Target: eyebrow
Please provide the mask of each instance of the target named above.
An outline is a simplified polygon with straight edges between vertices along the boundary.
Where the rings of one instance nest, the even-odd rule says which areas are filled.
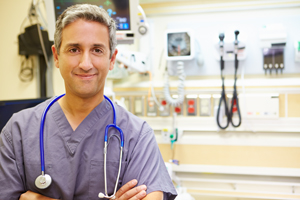
[[[67,44],[66,44],[65,48],[72,47],[72,46],[74,47],[78,47],[82,46],[78,43],[69,43]],[[106,46],[100,43],[99,44],[98,43],[91,45],[94,47],[101,47],[106,49]]]

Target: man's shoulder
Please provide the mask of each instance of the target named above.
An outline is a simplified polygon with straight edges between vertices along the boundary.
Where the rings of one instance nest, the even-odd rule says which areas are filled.
[[[48,103],[49,103],[50,99],[48,99],[32,107],[29,107],[21,110],[13,114],[13,117],[16,119],[21,118],[19,117],[23,118],[23,117],[27,118],[33,115],[38,115],[39,117],[40,118],[44,110]]]
[[[46,106],[50,100],[51,99],[48,99],[32,107],[26,108],[14,113],[10,118],[4,128],[8,128],[15,125],[19,126],[26,125],[32,123],[32,120],[38,120],[40,121],[42,113]]]

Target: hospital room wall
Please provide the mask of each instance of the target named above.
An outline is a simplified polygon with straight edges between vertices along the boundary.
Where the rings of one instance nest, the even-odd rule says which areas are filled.
[[[163,158],[167,163],[171,159],[179,160],[180,165],[173,168],[177,175],[181,177],[183,186],[187,187],[189,192],[193,194],[196,199],[242,199],[246,196],[250,199],[289,199],[288,195],[280,198],[278,194],[291,194],[289,188],[295,186],[291,183],[295,180],[299,182],[299,175],[300,163],[298,158],[300,154],[299,137],[300,97],[299,82],[286,85],[290,80],[299,80],[299,63],[289,59],[293,72],[276,75],[265,75],[262,66],[262,50],[257,46],[254,50],[252,43],[258,43],[250,40],[248,43],[251,51],[246,59],[259,65],[260,73],[255,73],[251,68],[245,75],[246,91],[252,93],[270,93],[276,91],[279,95],[279,117],[271,119],[255,119],[243,118],[241,127],[236,129],[231,127],[224,131],[217,128],[214,115],[208,117],[194,116],[178,116],[178,128],[184,131],[178,142],[173,146],[163,138],[162,133],[164,128],[172,129],[172,115],[165,117],[150,117],[144,114],[143,118],[153,127]],[[151,36],[145,40],[140,39],[141,50],[153,49],[151,63],[154,74],[154,84],[157,96],[163,95],[163,75],[165,68],[165,59],[160,60],[165,43],[164,38],[165,31],[169,28],[174,28],[177,24],[179,28],[185,28],[189,25],[196,23],[191,27],[200,31],[195,34],[215,35],[218,42],[218,32],[207,33],[208,29],[198,29],[202,25],[211,23],[211,27],[216,26],[222,21],[227,21],[235,29],[235,23],[239,24],[257,19],[259,23],[266,18],[299,18],[300,7],[280,8],[219,12],[204,12],[188,14],[150,15],[148,19],[152,25]],[[210,59],[212,64],[204,67],[216,68],[215,72],[208,74],[199,74],[187,77],[186,86],[186,94],[216,94],[221,92],[219,63],[211,53],[212,48],[200,45],[203,53],[205,53],[204,62]],[[129,77],[114,82],[114,90],[119,97],[142,96],[147,99],[148,77],[134,74]],[[255,192],[276,194],[272,197],[256,197]],[[175,77],[171,82],[172,91],[176,93],[177,83]],[[300,188],[297,184],[295,191],[293,198],[299,198]],[[238,190],[233,188],[236,176],[240,176],[237,185]],[[237,92],[241,93],[242,87],[240,75],[238,81],[239,87]],[[203,198],[205,192],[210,193],[210,197],[214,196],[216,198]],[[260,54],[259,60],[253,59],[254,52]],[[280,182],[281,177],[286,180],[287,185],[283,186]],[[253,194],[237,194],[238,191],[248,191]],[[227,87],[225,92],[232,93],[232,85]],[[259,30],[253,29],[249,34],[258,34]],[[226,83],[234,76],[227,76]],[[240,181],[250,185],[245,187]],[[287,35],[293,35],[293,32],[288,32]],[[285,19],[284,23],[292,23]],[[257,188],[250,184],[258,184]],[[278,184],[278,188],[270,186]],[[148,101],[145,100],[145,110]],[[225,184],[219,187],[220,182]],[[230,191],[234,193],[224,194]],[[231,65],[226,62],[225,66]],[[300,25],[298,21],[295,25]]]
[[[163,75],[165,68],[165,59],[161,59],[164,48],[165,40],[164,35],[166,30],[170,27],[174,28],[177,23],[179,28],[185,28],[189,25],[194,24],[190,28],[199,30],[199,26],[210,23],[211,27],[197,31],[196,35],[212,35],[216,35],[216,41],[218,41],[218,32],[206,32],[217,29],[210,28],[219,25],[221,21],[235,29],[236,23],[238,28],[241,23],[257,20],[257,24],[264,20],[270,23],[279,23],[271,18],[278,19],[278,17],[285,19],[292,18],[299,19],[300,7],[288,8],[269,8],[254,10],[230,11],[216,12],[204,12],[188,14],[151,15],[147,17],[150,22],[150,38],[140,39],[140,50],[147,52],[151,51],[151,65],[154,76],[154,83],[157,95],[162,95],[163,79]],[[293,55],[289,55],[293,59],[288,61],[291,63],[290,70],[294,73],[286,73],[283,69],[283,74],[275,75],[265,75],[262,66],[262,55],[262,51],[259,46],[254,49],[249,44],[250,48],[247,59],[256,64],[261,64],[260,66],[250,66],[254,68],[257,67],[261,69],[260,73],[253,73],[250,68],[244,77],[250,83],[246,87],[250,93],[266,93],[279,92],[279,117],[286,118],[300,117],[300,106],[299,102],[300,96],[299,83],[283,86],[288,81],[300,78],[300,63],[295,62]],[[220,87],[209,85],[213,82],[220,84],[219,75],[221,71],[217,67],[214,73],[208,74],[195,74],[195,76],[188,76],[186,91],[187,94],[193,93],[206,93],[211,94],[220,92]],[[139,93],[147,97],[147,89],[148,79],[138,74],[134,74],[119,81],[114,81],[114,89],[117,95],[120,94],[138,96]],[[205,52],[204,62],[209,59],[213,60],[213,64],[219,67],[219,63],[213,56],[211,49],[207,46],[202,46],[202,52]],[[285,20],[280,21],[297,27],[297,23]],[[247,35],[257,35],[260,30],[251,30]],[[162,148],[164,156],[170,153],[166,146]],[[259,82],[263,83],[265,82],[274,81],[268,85],[264,85],[260,86],[255,83]],[[257,60],[253,59],[254,51],[261,55]],[[239,83],[238,92],[242,92],[242,87],[240,78],[239,76],[238,85]],[[270,119],[270,125],[278,123],[276,119]],[[174,79],[173,92],[176,92],[176,79]],[[291,160],[292,164],[289,166],[299,166],[299,164]],[[277,131],[271,128],[265,128],[270,132]],[[205,65],[204,67],[209,68],[216,67],[211,65]],[[256,43],[258,42],[249,40],[247,44]],[[294,137],[287,133],[284,138]],[[295,34],[287,31],[288,36]],[[271,139],[273,134],[266,135]],[[227,92],[232,89],[228,85]],[[255,164],[260,165],[259,159]],[[226,165],[230,162],[231,158],[229,158]],[[185,157],[183,154],[177,154],[180,156]],[[197,163],[200,160],[193,160]],[[300,41],[300,36],[296,37]],[[231,65],[226,62],[226,66]],[[204,118],[199,118],[200,122]],[[269,148],[267,151],[273,152]],[[227,80],[233,77],[229,76]],[[207,40],[211,40],[210,36]],[[289,44],[292,41],[288,40]],[[243,162],[241,158],[239,161]]]

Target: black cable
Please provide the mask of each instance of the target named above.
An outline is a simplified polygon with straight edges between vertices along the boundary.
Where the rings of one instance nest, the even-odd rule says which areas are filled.
[[[33,69],[34,69],[33,62],[32,58],[28,59],[30,58],[27,56],[25,56],[25,57],[21,63],[21,69],[20,67],[19,77],[22,82],[28,82],[32,81],[34,76]],[[28,65],[28,60],[30,60],[31,64],[32,65]]]
[[[221,71],[222,87],[221,97],[220,97],[218,109],[217,114],[217,122],[218,126],[222,129],[226,129],[229,125],[230,121],[230,114],[228,110],[228,107],[226,97],[224,81],[223,71],[224,69],[224,62],[223,57],[224,49],[224,45],[223,41],[225,36],[222,32],[219,36],[220,40],[219,47],[220,45],[220,67]],[[225,126],[221,126],[219,119],[221,108],[222,100],[224,103],[225,109],[225,113],[227,120],[227,122]]]
[[[236,85],[237,78],[238,62],[238,42],[237,38],[239,33],[239,31],[235,31],[235,40],[234,45],[235,51],[234,49],[235,55],[235,74],[234,79],[235,77],[234,83],[234,87],[232,99],[230,113],[230,119],[232,126],[237,127],[239,127],[241,124],[241,115],[238,100]],[[234,104],[236,104],[237,114],[238,112],[238,118],[239,120],[237,125],[234,124],[232,119],[233,115],[233,112]]]

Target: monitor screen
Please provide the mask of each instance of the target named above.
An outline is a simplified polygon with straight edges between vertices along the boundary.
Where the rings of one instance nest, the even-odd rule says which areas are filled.
[[[96,5],[106,10],[110,16],[111,17],[116,21],[117,26],[117,30],[121,31],[124,30],[131,30],[130,17],[130,13],[129,0],[62,0],[54,0],[54,4],[55,16],[56,20],[58,19],[59,15],[61,15],[64,10],[71,6],[75,4],[85,4],[83,3],[89,4]]]
[[[48,98],[41,98],[39,99],[34,99],[18,100],[0,101],[0,132],[13,114],[27,108],[33,107],[42,102],[46,100]],[[41,114],[42,116],[42,113]]]

